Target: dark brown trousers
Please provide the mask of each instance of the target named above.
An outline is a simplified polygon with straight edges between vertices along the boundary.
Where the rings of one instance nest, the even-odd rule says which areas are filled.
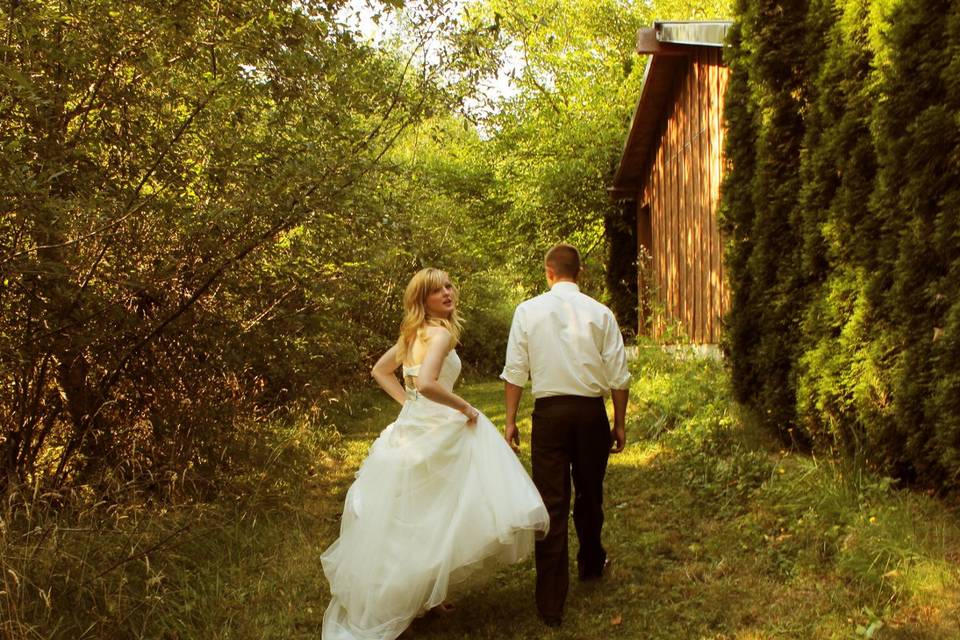
[[[550,530],[545,538],[535,543],[536,579],[536,600],[539,613],[545,618],[558,618],[562,616],[569,584],[568,559],[568,521],[572,477],[574,492],[574,522],[579,544],[577,561],[580,577],[600,576],[606,557],[606,552],[601,544],[603,484],[610,448],[612,443],[609,423],[603,399],[574,396],[555,396],[536,400],[532,417],[532,475],[550,516]]]

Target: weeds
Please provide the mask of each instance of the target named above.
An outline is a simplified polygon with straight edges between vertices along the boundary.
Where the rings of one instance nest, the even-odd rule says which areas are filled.
[[[736,557],[740,567],[751,567],[734,581],[745,591],[763,590],[768,579],[785,586],[772,592],[787,605],[814,585],[832,613],[789,622],[794,616],[771,601],[766,608],[767,621],[759,625],[759,637],[912,637],[949,638],[960,636],[960,528],[957,515],[947,504],[918,493],[898,489],[894,482],[849,462],[819,459],[780,449],[780,443],[733,403],[721,361],[668,355],[657,349],[640,349],[637,377],[632,391],[631,432],[656,443],[656,452],[642,478],[672,487],[664,507],[684,523],[690,541],[684,549],[679,543],[669,545],[669,556],[684,559],[684,573],[692,572],[691,562],[710,575],[709,564],[724,566]],[[736,614],[729,610],[721,617],[729,621]],[[746,608],[760,604],[748,599]]]
[[[255,581],[271,551],[281,548],[303,530],[293,524],[310,518],[303,505],[333,462],[328,452],[339,442],[339,435],[307,410],[289,418],[261,424],[261,435],[255,447],[227,452],[233,461],[234,477],[220,481],[213,499],[196,500],[209,494],[209,481],[197,482],[185,472],[174,489],[158,495],[153,477],[145,472],[121,483],[115,477],[100,477],[96,483],[67,491],[42,493],[38,487],[11,487],[6,496],[0,518],[0,638],[169,638],[216,637],[230,625],[231,611],[252,594],[268,589]]]
[[[865,469],[787,451],[732,403],[722,362],[642,348],[635,366],[626,451],[611,458],[607,481],[605,543],[615,562],[601,586],[573,583],[563,628],[546,630],[533,613],[533,562],[503,569],[493,581],[458,595],[455,615],[416,621],[409,635],[424,638],[786,638],[948,639],[960,636],[960,523],[945,501],[905,490]],[[311,416],[309,410],[264,426],[258,445],[236,457],[235,476],[209,500],[194,500],[186,488],[163,500],[139,484],[114,482],[107,501],[82,488],[67,496],[20,487],[8,493],[0,514],[0,638],[316,639],[328,597],[318,558],[336,536],[344,492],[374,437],[397,413],[390,399],[363,393],[335,416]],[[470,381],[460,391],[496,422],[502,422],[502,386],[494,382]],[[521,420],[523,462],[529,463],[529,420]],[[529,417],[528,393],[519,416]]]

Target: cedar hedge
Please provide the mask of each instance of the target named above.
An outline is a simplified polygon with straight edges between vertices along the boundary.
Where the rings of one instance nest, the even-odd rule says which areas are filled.
[[[960,485],[960,2],[945,0],[815,0],[786,2],[740,0],[727,54],[732,75],[727,96],[727,167],[720,215],[732,294],[724,345],[733,374],[735,394],[787,442],[850,456],[880,471],[909,482],[955,489]]]

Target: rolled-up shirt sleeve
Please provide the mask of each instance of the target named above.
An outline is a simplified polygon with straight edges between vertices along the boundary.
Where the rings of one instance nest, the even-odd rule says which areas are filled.
[[[602,350],[602,358],[608,384],[610,389],[629,389],[631,375],[628,367],[626,353],[621,332],[613,314],[609,313],[604,334],[604,342]]]
[[[522,388],[528,380],[530,368],[526,332],[522,325],[522,308],[518,307],[515,311],[512,322],[507,345],[504,368],[499,378]]]

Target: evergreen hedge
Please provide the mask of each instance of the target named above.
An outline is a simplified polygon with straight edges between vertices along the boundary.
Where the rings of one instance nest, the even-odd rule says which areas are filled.
[[[947,0],[807,0],[801,1],[739,0],[728,55],[732,76],[727,96],[727,166],[721,211],[732,296],[724,346],[731,364],[736,395],[786,440],[856,457],[883,472],[908,481],[954,488],[960,485],[960,2]]]

